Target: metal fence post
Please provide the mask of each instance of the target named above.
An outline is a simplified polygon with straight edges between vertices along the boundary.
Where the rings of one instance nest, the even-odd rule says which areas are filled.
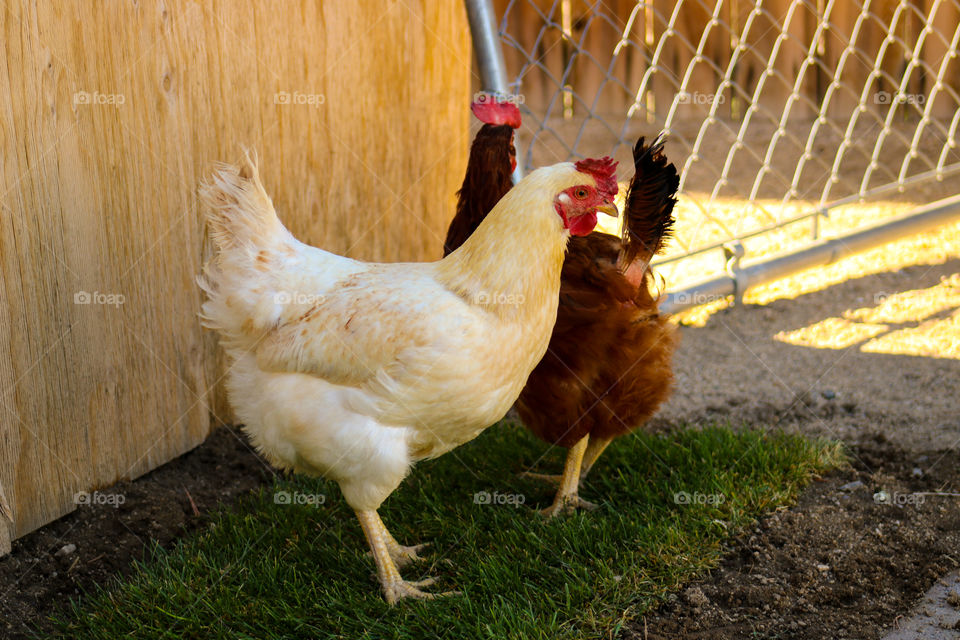
[[[507,75],[500,40],[496,26],[496,17],[490,0],[464,0],[473,41],[474,49],[481,80],[481,90],[505,96],[513,95],[508,88]],[[513,174],[514,184],[524,177],[522,164],[518,162]],[[515,135],[514,143],[518,160],[522,156],[518,142]]]

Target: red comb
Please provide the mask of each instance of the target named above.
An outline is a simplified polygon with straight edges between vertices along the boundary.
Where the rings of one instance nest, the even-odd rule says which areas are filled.
[[[474,115],[481,121],[487,124],[498,125],[508,125],[516,130],[521,124],[521,115],[519,109],[515,103],[510,101],[502,101],[492,95],[486,94],[479,94],[471,104],[471,109]]]
[[[616,178],[616,170],[619,163],[608,156],[599,159],[593,158],[589,158],[576,162],[575,166],[578,171],[591,175],[595,180],[598,192],[605,196],[612,199],[618,193],[618,186]]]

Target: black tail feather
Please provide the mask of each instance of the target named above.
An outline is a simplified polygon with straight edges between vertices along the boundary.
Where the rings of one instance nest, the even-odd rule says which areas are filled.
[[[623,237],[623,262],[628,265],[639,258],[648,262],[656,254],[661,251],[666,240],[671,234],[674,222],[673,213],[679,181],[679,175],[674,165],[668,162],[663,152],[664,139],[662,133],[647,147],[643,136],[638,140],[633,151],[635,173],[628,188],[625,203]]]

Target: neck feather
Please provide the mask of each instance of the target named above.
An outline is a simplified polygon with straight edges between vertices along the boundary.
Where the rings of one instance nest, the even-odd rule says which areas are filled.
[[[483,307],[503,318],[515,318],[536,313],[559,296],[559,278],[569,234],[562,229],[562,224],[555,210],[549,188],[525,189],[515,188],[508,192],[468,239],[455,251],[438,263],[440,280],[450,289],[472,304]]]

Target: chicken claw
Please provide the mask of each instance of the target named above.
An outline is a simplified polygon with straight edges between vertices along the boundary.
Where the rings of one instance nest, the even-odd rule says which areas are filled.
[[[410,546],[402,545],[396,541],[384,526],[384,529],[389,537],[386,540],[387,550],[392,560],[398,568],[402,568],[412,563],[424,560],[423,556],[418,553],[429,546],[429,542]],[[365,555],[373,557],[373,552],[369,551]]]
[[[403,598],[432,599],[440,596],[457,594],[458,592],[429,593],[421,591],[418,587],[430,586],[437,578],[429,578],[418,581],[407,581],[402,578],[398,570],[398,564],[405,564],[421,558],[416,553],[426,545],[406,547],[397,543],[385,526],[375,510],[357,510],[356,514],[369,544],[377,569],[377,574],[387,602],[392,605]]]
[[[559,486],[562,480],[562,475],[554,474],[547,474],[535,472],[523,472],[519,474],[519,478],[541,481],[555,486]]]
[[[553,505],[539,512],[547,517],[569,514],[580,508],[591,510],[596,510],[599,506],[578,496],[579,487],[597,459],[610,443],[612,438],[592,438],[587,434],[569,450],[562,475],[525,472],[520,474],[520,478],[540,480],[558,486],[558,490]]]
[[[579,498],[578,492],[581,473],[582,462],[589,440],[589,436],[585,436],[571,448],[565,462],[564,470],[559,482],[559,487],[553,504],[539,513],[548,517],[570,514],[580,506],[593,505]]]
[[[553,517],[573,514],[576,510],[581,508],[590,511],[600,508],[597,504],[586,500],[576,495],[570,496],[559,496],[550,507],[540,510],[539,513],[545,517]]]
[[[409,546],[402,545],[396,542],[391,536],[387,541],[388,553],[398,568],[401,568],[410,564],[425,559],[417,553],[429,546],[429,543],[420,544]]]
[[[541,510],[540,513],[545,516],[551,517],[555,515],[568,514],[573,512],[577,509],[584,509],[590,511],[595,510],[600,507],[595,503],[586,500],[575,494],[562,496],[562,500],[557,500],[551,507]],[[547,474],[531,472],[524,472],[518,475],[524,479],[529,479],[541,481],[558,487],[563,483],[563,476],[555,474]],[[581,472],[579,479],[582,483],[586,472]]]
[[[419,590],[417,587],[428,586],[436,582],[437,578],[429,578],[418,581],[407,581],[398,577],[397,579],[388,583],[383,585],[385,598],[391,606],[403,598],[423,599],[430,600],[445,596],[454,595],[460,595],[460,591],[451,591],[436,593],[430,593]]]

